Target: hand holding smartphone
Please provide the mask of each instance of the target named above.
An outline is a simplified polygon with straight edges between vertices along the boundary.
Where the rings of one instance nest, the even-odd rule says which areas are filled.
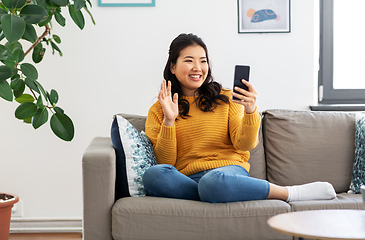
[[[235,93],[242,94],[234,90],[235,87],[238,87],[248,91],[248,87],[240,81],[243,79],[247,81],[249,81],[250,67],[251,66],[241,65],[237,65],[235,66],[234,83],[233,90]],[[235,97],[233,97],[233,100],[240,100]]]

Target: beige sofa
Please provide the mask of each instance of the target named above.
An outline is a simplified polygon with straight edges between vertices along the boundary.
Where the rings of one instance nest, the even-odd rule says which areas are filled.
[[[118,240],[139,239],[177,240],[182,239],[255,239],[294,239],[290,236],[283,234],[271,229],[267,224],[268,218],[278,214],[293,211],[325,209],[364,209],[361,195],[347,193],[351,179],[354,155],[355,113],[298,111],[284,110],[268,110],[263,113],[263,119],[260,134],[260,144],[251,151],[251,157],[249,161],[251,165],[251,176],[268,180],[274,183],[282,185],[293,185],[316,181],[330,181],[338,193],[336,199],[324,201],[303,201],[287,203],[279,200],[267,200],[217,204],[205,203],[196,201],[180,200],[151,197],[126,197],[114,202],[115,171],[115,152],[109,137],[95,137],[85,152],[83,158],[84,221],[83,226],[85,240],[103,240],[114,239]],[[144,128],[145,117],[130,115],[124,115],[139,131]]]

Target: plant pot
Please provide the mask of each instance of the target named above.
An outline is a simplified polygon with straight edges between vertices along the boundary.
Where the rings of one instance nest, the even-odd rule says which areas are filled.
[[[0,240],[8,240],[9,238],[10,223],[11,217],[11,212],[13,205],[19,201],[19,197],[17,195],[8,193],[0,193]]]

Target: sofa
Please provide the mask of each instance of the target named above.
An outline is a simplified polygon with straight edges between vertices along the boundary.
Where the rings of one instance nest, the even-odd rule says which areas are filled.
[[[355,147],[355,130],[356,114],[343,112],[324,112],[281,110],[275,109],[262,112],[262,122],[259,134],[259,143],[256,148],[250,151],[251,176],[269,181],[284,186],[302,184],[315,181],[327,181],[333,184],[338,196],[331,200],[326,200],[287,202],[278,200],[265,200],[216,204],[193,201],[144,196],[140,197],[124,197],[116,200],[115,195],[116,173],[116,156],[110,137],[95,137],[87,148],[82,158],[84,211],[83,220],[83,239],[88,240],[106,240],[113,239],[117,240],[140,239],[176,240],[183,239],[255,239],[294,239],[290,236],[271,229],[267,224],[267,220],[271,217],[278,214],[295,211],[327,209],[364,209],[361,194],[348,193],[352,177]],[[126,119],[139,131],[143,130],[146,117],[134,115],[120,114]]]

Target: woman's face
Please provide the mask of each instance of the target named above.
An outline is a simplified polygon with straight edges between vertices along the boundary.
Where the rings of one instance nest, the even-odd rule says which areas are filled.
[[[176,62],[176,64],[172,64],[171,71],[176,77],[180,83],[182,90],[183,96],[194,96],[195,91],[203,84],[208,74],[208,64],[205,51],[200,45],[193,45],[187,47],[180,51],[180,54]]]

